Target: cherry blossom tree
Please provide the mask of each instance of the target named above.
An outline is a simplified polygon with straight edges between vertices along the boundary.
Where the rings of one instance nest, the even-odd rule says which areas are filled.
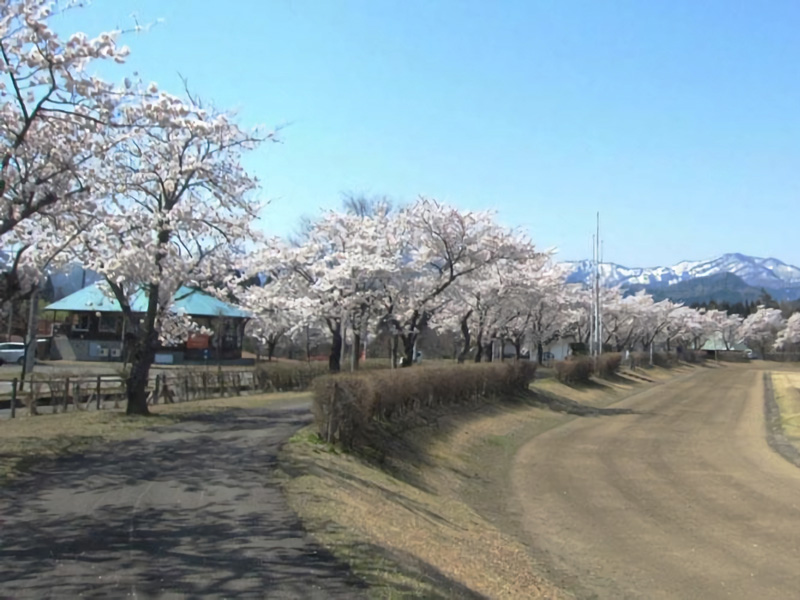
[[[778,337],[779,332],[783,329],[786,322],[780,310],[763,306],[759,306],[756,312],[748,316],[743,322],[739,331],[739,337],[744,340],[747,344],[755,347],[763,358],[768,350],[772,348]]]
[[[570,324],[568,319],[570,299],[568,295],[565,269],[561,266],[548,262],[542,265],[534,265],[534,271],[530,276],[525,291],[521,296],[525,319],[512,321],[512,326],[508,327],[518,356],[520,351],[521,338],[524,338],[532,352],[536,349],[537,361],[542,365],[544,346],[554,341],[566,333]]]
[[[56,13],[54,3],[43,0],[0,0],[0,245],[10,256],[9,263],[0,277],[0,299],[5,300],[27,292],[36,284],[42,272],[94,219],[97,199],[105,194],[96,177],[99,160],[117,143],[122,131],[109,127],[121,102],[129,95],[93,75],[96,63],[104,61],[124,62],[129,50],[116,44],[120,31],[102,33],[93,39],[79,32],[64,40],[52,29],[51,22]]]
[[[728,314],[724,311],[716,310],[708,310],[707,315],[711,329],[718,335],[725,346],[726,350],[731,350],[736,342],[741,339],[740,332],[743,321],[743,317],[737,314]]]
[[[249,270],[266,272],[273,281],[262,289],[264,295],[259,298],[242,296],[243,304],[257,313],[265,306],[273,306],[275,310],[284,310],[297,315],[296,321],[304,326],[319,323],[327,328],[331,337],[330,371],[340,371],[343,342],[343,328],[349,323],[354,334],[353,347],[357,353],[361,334],[375,314],[374,308],[385,287],[386,279],[401,266],[403,246],[388,211],[379,210],[370,215],[345,214],[329,211],[320,218],[307,224],[302,240],[296,245],[277,239],[271,240],[265,248],[251,257]]]
[[[103,165],[110,196],[97,223],[82,238],[86,266],[104,275],[126,319],[132,347],[127,412],[147,415],[146,389],[150,368],[160,343],[173,344],[186,339],[193,329],[188,317],[176,313],[172,307],[183,286],[211,289],[220,283],[220,274],[232,271],[244,243],[259,236],[250,227],[262,205],[252,196],[259,183],[241,167],[242,154],[253,149],[273,134],[243,130],[228,113],[207,109],[195,98],[181,99],[150,88],[148,97],[122,107],[122,117],[133,133],[111,149]],[[146,313],[140,318],[132,312],[133,299],[141,293],[148,299]]]
[[[797,348],[800,343],[800,312],[796,312],[790,316],[786,322],[784,327],[780,332],[775,343],[775,348],[780,351],[785,351],[792,348]]]
[[[397,229],[396,238],[403,240],[402,260],[389,280],[382,295],[383,321],[402,341],[405,366],[413,364],[415,347],[418,335],[447,304],[449,300],[445,293],[451,286],[467,277],[476,276],[500,261],[526,260],[535,255],[533,245],[525,238],[496,224],[492,213],[463,211],[423,197],[413,204],[399,211],[393,221]]]

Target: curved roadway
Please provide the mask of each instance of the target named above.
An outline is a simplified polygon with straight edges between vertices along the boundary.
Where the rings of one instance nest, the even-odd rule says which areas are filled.
[[[512,470],[515,504],[527,537],[540,559],[549,567],[551,577],[582,598],[701,598],[784,599],[800,597],[800,470],[770,450],[765,439],[762,372],[748,367],[730,367],[703,371],[651,389],[615,406],[632,408],[636,414],[577,419],[535,438],[518,453]]]

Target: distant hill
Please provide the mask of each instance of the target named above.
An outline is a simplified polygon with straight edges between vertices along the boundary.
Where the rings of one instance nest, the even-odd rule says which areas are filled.
[[[689,282],[717,276],[734,275],[746,285],[757,290],[759,296],[762,288],[777,300],[795,300],[800,298],[800,268],[773,258],[759,258],[732,252],[706,261],[684,261],[670,267],[632,268],[605,262],[601,267],[601,282],[607,286],[620,286],[627,289],[668,290],[661,294],[670,297],[680,294],[689,294],[688,289],[695,289],[698,293],[689,295],[700,296],[699,290],[705,286],[716,293],[731,293],[738,289],[738,284],[731,280],[711,280],[712,284],[704,283],[697,287],[671,289]],[[567,281],[589,283],[592,273],[590,260],[568,263],[572,269]]]
[[[657,286],[635,285],[626,287],[626,292],[633,293],[643,289],[653,296],[656,301],[667,299],[689,305],[695,303],[706,303],[712,301],[719,303],[726,302],[732,304],[757,301],[763,294],[762,289],[749,285],[740,277],[731,273],[717,273],[717,274],[685,280],[668,286]]]

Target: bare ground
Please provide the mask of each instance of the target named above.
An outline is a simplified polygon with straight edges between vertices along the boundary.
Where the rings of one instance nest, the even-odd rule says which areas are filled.
[[[603,407],[660,380],[693,372],[688,367],[668,372],[656,369],[636,377],[622,376],[611,382],[597,382],[581,387],[569,387],[551,380],[536,382],[537,395],[518,402],[496,403],[427,417],[427,421],[395,435],[386,431],[384,446],[366,456],[343,455],[326,446],[312,443],[310,434],[286,447],[282,457],[285,467],[295,476],[287,485],[291,504],[317,538],[341,558],[349,562],[371,587],[370,595],[381,598],[414,597],[443,598],[549,598],[570,597],[571,593],[549,581],[546,563],[531,554],[506,517],[509,484],[504,476],[513,454],[522,442],[581,415],[606,416],[620,411]]]
[[[634,412],[605,419],[577,419],[535,437],[516,454],[512,474],[513,498],[509,505],[534,556],[547,566],[551,579],[583,598],[796,598],[800,582],[797,566],[800,555],[800,470],[770,449],[765,438],[763,373],[756,364],[703,371],[682,380],[667,383],[614,405]]]

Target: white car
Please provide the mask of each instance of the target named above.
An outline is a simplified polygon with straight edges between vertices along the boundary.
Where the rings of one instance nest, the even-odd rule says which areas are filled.
[[[0,365],[9,363],[24,364],[25,344],[20,342],[9,342],[5,343],[0,343]]]

